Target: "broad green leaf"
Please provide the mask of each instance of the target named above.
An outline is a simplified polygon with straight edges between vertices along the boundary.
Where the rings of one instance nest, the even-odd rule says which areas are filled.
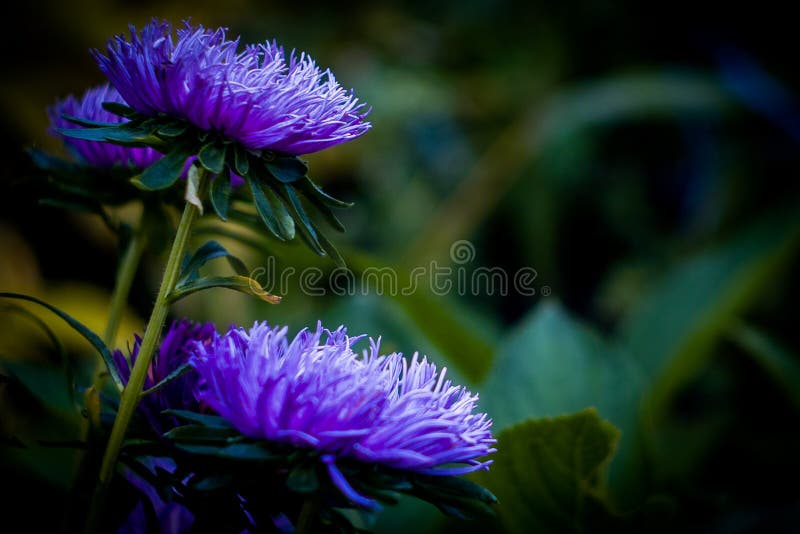
[[[614,453],[620,432],[611,424],[601,419],[593,408],[574,414],[552,418],[530,419],[503,431],[498,436],[497,452],[490,472],[480,472],[474,477],[498,497],[497,512],[507,530],[512,533],[601,531],[600,523],[613,520],[604,505],[603,477],[605,469]]]
[[[598,334],[568,315],[561,305],[552,301],[544,301],[508,335],[499,349],[494,366],[480,390],[482,405],[494,419],[495,429],[500,430],[531,417],[555,416],[593,407],[623,431],[619,453],[612,466],[611,481],[616,497],[626,502],[636,501],[644,470],[644,446],[641,440],[641,425],[645,378],[634,355],[603,340]]]
[[[590,407],[596,407],[602,415],[620,427],[629,428],[636,414],[643,379],[637,365],[630,355],[610,345],[588,327],[569,316],[559,303],[549,300],[540,303],[507,337],[500,347],[493,367],[481,389],[482,399],[494,420],[495,427],[500,430],[531,417],[543,417],[575,412]]]
[[[210,172],[217,174],[221,173],[224,167],[227,146],[228,145],[216,142],[211,142],[202,147],[198,154],[198,162]]]
[[[635,305],[620,329],[621,338],[640,363],[650,382],[650,399],[654,417],[661,415],[674,392],[705,365],[715,345],[737,317],[760,300],[764,290],[777,283],[779,274],[797,250],[800,239],[800,220],[792,211],[776,214],[745,230],[722,245],[707,251],[679,264]]]
[[[59,309],[49,304],[34,297],[14,293],[4,292],[0,292],[0,298],[6,298],[22,300],[32,302],[46,308],[63,320],[90,343],[101,356],[110,375],[121,392],[123,387],[123,383],[114,363],[110,350],[100,338],[99,336],[90,330],[84,325]]]
[[[238,276],[220,277],[209,277],[187,282],[176,287],[169,297],[170,302],[175,302],[183,298],[196,292],[214,288],[224,288],[233,290],[255,296],[266,302],[273,304],[278,304],[282,299],[282,297],[269,293],[261,286],[259,282],[249,277],[237,275]]]
[[[147,190],[158,190],[167,188],[176,182],[183,173],[187,159],[193,155],[194,151],[193,143],[183,142],[177,145],[167,154],[144,170],[142,174],[132,180],[135,185]]]

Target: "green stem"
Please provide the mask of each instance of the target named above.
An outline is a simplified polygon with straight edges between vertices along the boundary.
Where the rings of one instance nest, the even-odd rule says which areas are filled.
[[[146,237],[143,232],[140,224],[132,236],[123,255],[118,268],[114,289],[112,294],[108,319],[102,339],[109,348],[113,350],[116,337],[127,303],[129,294],[141,257],[146,246]]]
[[[140,398],[147,373],[168,313],[169,303],[169,296],[176,284],[193,223],[199,211],[195,205],[187,202],[178,226],[157,297],[143,336],[137,357],[128,382],[121,395],[120,404],[105,451],[97,484],[91,505],[87,531],[93,532],[99,528],[105,496],[114,473],[116,464],[126,432]],[[205,173],[201,171],[199,191],[204,191]]]
[[[319,513],[319,500],[315,497],[310,497],[305,500],[299,516],[295,530],[295,534],[307,534],[313,532],[317,517]]]

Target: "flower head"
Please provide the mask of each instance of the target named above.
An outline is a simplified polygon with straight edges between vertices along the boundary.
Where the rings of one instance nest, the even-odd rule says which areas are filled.
[[[96,122],[117,124],[126,121],[121,117],[106,110],[101,106],[105,102],[125,103],[117,91],[107,83],[87,90],[79,99],[71,95],[47,109],[51,127],[51,133],[58,136],[83,164],[98,168],[110,168],[116,166],[132,166],[139,169],[144,169],[162,156],[152,148],[131,148],[105,142],[87,141],[64,136],[55,132],[59,128],[80,128],[64,117],[67,116]]]
[[[195,323],[186,319],[172,323],[165,335],[153,359],[144,384],[145,389],[153,387],[189,361],[194,346],[209,343],[216,333],[213,323]],[[199,378],[194,371],[184,374],[167,383],[164,387],[144,397],[139,408],[159,435],[178,423],[174,418],[161,414],[166,409],[201,411],[202,406],[195,400],[194,389]],[[125,384],[129,380],[132,368],[137,358],[142,338],[136,336],[134,345],[130,354],[130,364],[120,350],[115,351],[113,356],[121,377]]]
[[[366,113],[352,92],[342,88],[329,70],[322,71],[308,55],[291,53],[288,57],[276,42],[249,45],[239,52],[239,39],[229,40],[223,28],[211,30],[185,23],[174,40],[170,24],[153,20],[139,32],[131,26],[130,40],[120,35],[109,41],[105,55],[98,51],[93,52],[100,67],[130,106],[137,112],[150,116],[162,114],[185,120],[202,130],[213,131],[250,149],[262,149],[296,155],[314,152],[359,137],[371,127],[365,120]]]
[[[197,389],[197,398],[226,418],[244,435],[318,451],[327,465],[332,479],[343,492],[355,502],[359,499],[335,465],[337,458],[347,458],[397,469],[432,475],[455,475],[487,468],[491,461],[479,460],[494,451],[490,420],[485,413],[476,413],[477,396],[445,379],[445,368],[439,373],[434,365],[416,355],[409,361],[400,354],[379,355],[379,343],[371,340],[369,350],[360,355],[353,351],[352,345],[362,337],[350,338],[343,327],[331,332],[318,325],[315,331],[302,330],[292,341],[287,336],[287,329],[257,322],[249,331],[235,327],[223,335],[216,335],[210,344],[195,343],[192,363],[201,377]]]

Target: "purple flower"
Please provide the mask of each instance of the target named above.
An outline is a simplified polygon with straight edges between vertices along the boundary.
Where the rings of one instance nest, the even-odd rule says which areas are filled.
[[[98,168],[110,168],[116,165],[134,167],[140,169],[146,168],[162,156],[152,148],[131,148],[105,142],[87,141],[66,137],[56,132],[56,128],[79,128],[81,127],[63,117],[64,115],[104,123],[121,123],[127,120],[102,108],[102,102],[125,103],[116,90],[107,83],[86,91],[80,99],[71,95],[55,104],[47,110],[51,126],[51,133],[61,138],[65,144],[83,164]]]
[[[147,532],[159,532],[163,534],[177,534],[190,532],[195,520],[194,516],[188,508],[175,501],[165,501],[156,488],[130,468],[126,468],[124,472],[126,480],[141,492],[142,497],[119,528],[116,534],[137,534]],[[175,463],[168,458],[146,457],[139,460],[149,472],[155,475],[158,469],[167,471],[171,473],[175,471]],[[149,507],[152,512],[151,517],[145,509]]]
[[[288,58],[276,41],[247,46],[239,52],[239,39],[228,40],[225,29],[210,30],[185,23],[173,40],[171,24],[154,20],[139,32],[131,25],[130,41],[121,35],[109,40],[106,55],[94,50],[94,55],[101,69],[133,109],[149,117],[164,114],[186,120],[200,129],[217,132],[253,150],[270,150],[295,155],[310,153],[359,137],[371,127],[364,119],[367,113],[352,92],[342,88],[329,70],[322,71],[308,55],[291,53]]]
[[[370,501],[355,492],[336,465],[338,457],[431,475],[457,475],[489,467],[490,461],[479,459],[495,451],[490,420],[485,413],[476,412],[477,396],[445,379],[446,368],[439,372],[433,364],[415,354],[410,362],[400,354],[379,355],[379,343],[370,339],[370,349],[360,355],[352,350],[352,345],[363,337],[349,338],[343,326],[331,333],[318,324],[316,331],[302,330],[291,342],[287,337],[287,328],[271,327],[266,322],[255,324],[252,329],[232,328],[224,335],[215,334],[212,343],[195,343],[192,363],[201,376],[197,389],[197,398],[226,418],[244,435],[319,451],[333,481],[347,497],[358,504],[371,505]]]
[[[144,383],[144,389],[151,388],[166,378],[174,371],[188,362],[195,345],[207,344],[214,338],[216,331],[212,323],[201,324],[185,319],[172,323],[153,358]],[[161,434],[180,423],[175,418],[161,414],[167,409],[202,411],[202,407],[195,398],[194,389],[199,378],[196,372],[191,371],[173,380],[157,391],[144,397],[139,407],[157,433]],[[118,349],[113,355],[118,370],[123,381],[127,384],[141,344],[141,338],[137,335],[130,356],[130,363]]]

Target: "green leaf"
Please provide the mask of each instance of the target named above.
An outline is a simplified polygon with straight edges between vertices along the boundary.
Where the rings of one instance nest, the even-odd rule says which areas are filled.
[[[91,331],[84,325],[64,312],[49,304],[34,297],[15,293],[5,292],[0,292],[0,298],[5,298],[22,300],[32,302],[46,308],[63,320],[72,328],[88,341],[98,352],[102,358],[110,375],[120,391],[123,389],[123,383],[114,363],[111,352],[98,335]]]
[[[172,122],[163,125],[159,127],[156,133],[160,136],[164,137],[168,137],[172,138],[179,137],[185,133],[188,129],[188,124],[185,122]]]
[[[162,414],[175,416],[181,419],[200,424],[208,427],[217,428],[225,428],[229,429],[233,428],[228,420],[219,416],[204,414],[183,410],[168,409],[161,412]]]
[[[39,401],[45,406],[60,414],[76,412],[71,385],[65,376],[61,367],[33,362],[13,360],[7,357],[0,356],[0,366],[14,379]]]
[[[89,119],[62,114],[62,118],[68,121],[85,127],[92,128],[96,128],[100,127],[105,128],[116,128],[120,123],[111,123],[91,120]]]
[[[291,469],[287,478],[286,485],[292,491],[303,494],[308,494],[317,491],[319,487],[319,481],[317,475],[315,466],[310,464],[299,464]]]
[[[275,179],[283,183],[290,184],[305,178],[309,168],[305,162],[296,157],[282,157],[266,162],[266,167]]]
[[[183,173],[187,159],[193,155],[194,151],[194,147],[192,143],[188,142],[180,142],[167,154],[162,158],[156,161],[146,169],[140,176],[133,179],[134,184],[146,190],[159,190],[167,188],[174,184],[180,177]]]
[[[176,447],[189,453],[204,456],[212,456],[230,460],[245,461],[281,461],[286,457],[283,455],[278,455],[266,449],[260,443],[237,443],[224,446],[220,446],[182,442],[175,442]]]
[[[481,388],[483,401],[493,417],[495,428],[501,430],[531,417],[554,416],[578,411],[593,406],[620,427],[629,428],[636,418],[637,402],[644,380],[637,363],[631,356],[606,342],[596,332],[571,317],[554,299],[542,302],[508,334],[499,349],[494,365]]]
[[[532,417],[555,416],[594,407],[624,432],[619,453],[612,466],[611,481],[616,496],[633,505],[640,496],[645,470],[645,448],[640,438],[642,415],[642,399],[645,392],[646,379],[637,359],[623,348],[607,342],[590,328],[570,316],[556,301],[542,301],[507,337],[499,349],[494,365],[480,389],[484,408],[493,416],[495,429],[501,430]]]
[[[333,197],[324,192],[310,177],[306,177],[306,179],[295,185],[312,201],[317,200],[332,207],[343,208],[348,208],[353,206],[353,203],[340,200]]]
[[[117,144],[136,147],[149,146],[159,146],[164,143],[157,137],[152,134],[151,130],[127,124],[123,124],[118,126],[110,127],[84,128],[77,128],[73,129],[61,128],[57,129],[57,132],[64,136],[76,139],[91,141],[110,142]]]
[[[273,211],[271,204],[259,179],[254,179],[248,176],[247,181],[250,187],[258,213],[265,225],[275,237],[282,241],[286,240],[280,225]]]
[[[140,398],[156,392],[176,379],[193,370],[191,364],[187,362],[183,364],[171,372],[167,376],[152,387],[145,390],[140,393]]]
[[[273,304],[279,304],[283,297],[274,295],[268,292],[254,279],[244,276],[237,275],[228,277],[211,277],[199,279],[195,281],[190,281],[175,288],[169,297],[170,302],[175,302],[191,294],[204,290],[215,288],[224,288],[255,296],[266,302]]]
[[[122,117],[130,118],[138,115],[138,113],[131,108],[123,104],[116,102],[103,102],[102,106],[105,110]]]
[[[232,193],[231,180],[231,175],[229,171],[218,174],[214,179],[211,185],[210,197],[213,208],[221,220],[228,221],[228,213],[230,205],[230,198]]]
[[[800,358],[772,336],[755,327],[743,324],[735,324],[729,331],[730,338],[750,355],[775,382],[782,388],[788,399],[792,401],[796,408],[800,408]]]
[[[575,414],[543,419],[531,419],[505,430],[498,435],[497,453],[490,473],[480,472],[474,477],[493,492],[498,498],[497,512],[509,533],[601,531],[600,523],[613,520],[605,507],[602,483],[603,472],[614,452],[619,432],[614,426],[600,418],[594,409],[588,409]]]
[[[198,424],[191,424],[173,428],[169,431],[163,434],[163,437],[175,441],[208,442],[213,442],[222,443],[227,447],[229,438],[241,436],[234,428],[214,427]]]
[[[238,144],[234,144],[234,167],[237,174],[241,177],[245,177],[248,175],[250,168],[248,156],[246,149]]]
[[[211,172],[217,174],[221,173],[224,167],[227,144],[215,142],[211,142],[202,147],[198,154],[198,159],[202,166]]]
[[[229,253],[222,245],[215,241],[211,240],[203,244],[188,260],[181,270],[177,286],[180,286],[194,280],[198,277],[200,268],[210,261],[217,258],[224,257],[228,260],[234,270],[238,275],[243,276],[248,273],[247,266],[238,258]]]
[[[715,346],[735,321],[747,310],[762,300],[764,291],[774,286],[800,244],[800,223],[795,210],[777,213],[746,229],[725,243],[679,264],[648,292],[643,295],[620,328],[621,337],[640,362],[650,382],[649,403],[656,419],[662,415],[674,392],[694,376],[706,364]]]

